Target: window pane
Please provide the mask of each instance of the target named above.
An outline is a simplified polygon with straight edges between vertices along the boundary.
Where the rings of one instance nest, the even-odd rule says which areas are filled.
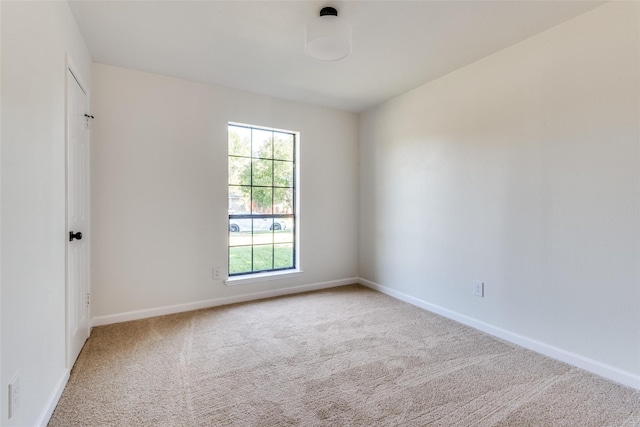
[[[268,131],[256,129],[252,129],[252,156],[256,158],[271,159],[273,156],[273,131]]]
[[[264,245],[260,246],[254,246],[254,263],[253,267],[254,271],[271,270],[273,267],[273,245]]]
[[[249,232],[230,232],[229,237],[229,247],[242,246],[246,246],[251,245],[252,241],[252,234]]]
[[[242,156],[251,157],[251,129],[243,127],[234,126],[230,125],[228,128],[229,150],[229,155]]]
[[[269,231],[257,231],[259,232],[255,232],[253,236],[253,240],[255,244],[261,244],[259,245],[269,244],[273,243],[273,232]]]
[[[241,214],[248,213],[250,204],[251,187],[247,186],[229,186],[228,199],[228,209],[229,213],[234,214]]]
[[[293,260],[293,243],[289,244],[278,244],[274,245],[274,269],[285,268],[293,268],[294,265]]]
[[[273,161],[273,185],[279,187],[293,187],[294,170],[293,166],[293,162],[277,161]]]
[[[294,241],[294,235],[293,231],[295,231],[291,228],[287,227],[288,228],[277,231],[274,231],[273,235],[273,239],[274,243],[293,243]]]
[[[269,160],[253,159],[253,179],[252,184],[255,186],[271,186],[273,181],[273,161]]]
[[[273,219],[254,219],[254,225],[253,244],[269,244],[273,243],[273,233],[270,229],[273,222]]]
[[[252,270],[252,264],[251,260],[252,256],[252,247],[229,247],[229,274],[233,274],[251,272]]]
[[[251,219],[241,218],[229,218],[229,233],[244,233],[252,231],[252,226]],[[250,242],[246,244],[250,244]]]
[[[294,161],[294,134],[289,134],[274,132],[274,159],[281,160],[285,160]]]
[[[293,214],[293,189],[283,188],[273,188],[273,199],[274,213],[283,214]]]
[[[251,185],[251,159],[243,157],[235,157],[229,156],[229,184],[240,185]]]
[[[272,213],[273,199],[273,189],[270,187],[253,187],[253,194],[252,205],[254,213]]]
[[[287,229],[287,226],[286,219],[282,218],[274,218],[273,221],[272,227],[271,229],[275,232],[279,233]]]

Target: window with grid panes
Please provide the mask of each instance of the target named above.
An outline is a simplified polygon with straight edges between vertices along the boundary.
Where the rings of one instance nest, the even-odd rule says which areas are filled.
[[[229,264],[228,269],[230,277],[248,274],[296,269],[296,227],[295,184],[296,133],[236,124],[228,124],[228,161]]]

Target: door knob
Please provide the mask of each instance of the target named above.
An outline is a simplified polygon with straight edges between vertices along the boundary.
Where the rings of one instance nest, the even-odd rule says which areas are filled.
[[[81,240],[82,238],[82,233],[80,232],[76,232],[70,231],[69,234],[69,241],[73,241],[74,239]]]

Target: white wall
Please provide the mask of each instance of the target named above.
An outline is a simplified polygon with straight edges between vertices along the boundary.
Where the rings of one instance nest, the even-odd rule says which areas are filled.
[[[355,114],[294,103],[258,95],[98,64],[93,65],[92,109],[96,118],[92,136],[92,314],[99,324],[124,319],[120,314],[311,284],[357,277],[357,118]],[[212,281],[212,266],[223,266],[226,271],[227,255],[227,125],[229,121],[300,131],[301,251],[303,275],[267,283],[227,286],[220,280]]]
[[[360,123],[360,197],[359,274],[363,278],[395,292],[525,338],[621,374],[631,384],[640,387],[640,65],[639,2],[614,2],[603,6],[423,86],[363,114]],[[475,278],[486,282],[486,298],[472,295],[472,282]]]
[[[67,52],[84,79],[89,82],[91,60],[66,2],[1,2],[1,88],[1,197],[0,278],[2,285],[0,324],[2,343],[1,354],[0,397],[3,426],[31,426],[45,419],[66,376],[65,359],[65,107],[66,56]],[[8,383],[16,375],[20,375],[21,391],[21,407],[11,420],[7,420]]]

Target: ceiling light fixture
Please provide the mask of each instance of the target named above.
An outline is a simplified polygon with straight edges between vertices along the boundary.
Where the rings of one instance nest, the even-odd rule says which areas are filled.
[[[335,61],[343,58],[351,53],[352,47],[351,43],[352,35],[351,25],[344,18],[338,17],[338,11],[332,7],[325,7],[321,9],[319,16],[309,21],[306,30],[306,51],[307,55],[315,59],[326,61]]]

